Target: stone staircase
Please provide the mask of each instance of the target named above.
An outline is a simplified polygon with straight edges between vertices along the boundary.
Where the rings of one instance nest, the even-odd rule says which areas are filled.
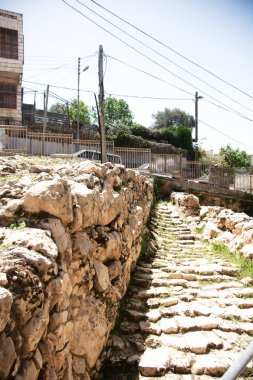
[[[128,291],[123,303],[121,312],[114,332],[110,338],[105,358],[102,379],[107,380],[164,379],[169,380],[212,379],[221,377],[240,354],[252,342],[253,330],[253,290],[250,279],[237,280],[239,267],[214,255],[210,247],[196,238],[173,205],[169,203],[160,203],[157,207],[156,214],[151,221],[152,233],[154,240],[150,241],[148,250],[142,257],[137,266]],[[253,364],[249,363],[241,378],[250,378]]]

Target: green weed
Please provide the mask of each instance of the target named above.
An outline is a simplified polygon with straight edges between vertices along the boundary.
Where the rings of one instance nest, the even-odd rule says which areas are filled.
[[[213,253],[230,262],[237,264],[240,269],[238,276],[239,280],[240,278],[249,277],[253,277],[253,261],[245,258],[245,257],[238,254],[235,254],[230,251],[227,247],[220,243],[212,243]]]

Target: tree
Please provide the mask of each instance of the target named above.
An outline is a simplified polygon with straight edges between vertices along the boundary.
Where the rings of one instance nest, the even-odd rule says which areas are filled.
[[[79,118],[80,124],[84,124],[85,123],[89,124],[90,122],[90,114],[91,112],[89,108],[83,101],[79,101]],[[77,99],[73,99],[70,101],[69,110],[69,116],[72,123],[77,124],[78,107],[78,103]]]
[[[170,127],[177,127],[182,126],[188,128],[192,128],[195,126],[195,122],[194,117],[177,108],[171,110],[165,107],[164,111],[158,111],[158,113],[151,116],[155,119],[154,126],[155,129],[158,129]]]
[[[232,148],[229,144],[224,147],[221,147],[219,153],[223,158],[224,165],[233,168],[248,168],[251,166],[250,159],[246,151],[240,151],[239,148],[235,149],[232,149]]]
[[[106,99],[105,106],[105,122],[114,124],[116,123],[125,125],[129,126],[133,125],[133,120],[134,118],[132,113],[127,102],[122,99],[117,99],[113,97],[109,97]]]
[[[182,149],[191,150],[193,149],[192,140],[191,129],[182,126],[178,126],[180,127],[175,128],[175,135],[177,139],[177,146],[181,147]]]
[[[49,111],[54,113],[67,114],[68,110],[67,105],[66,103],[62,103],[58,102],[56,103],[51,106]]]
[[[77,99],[71,99],[70,104],[69,102],[69,107],[67,107],[67,104],[60,103],[58,102],[54,104],[50,107],[50,112],[61,113],[69,114],[70,122],[71,120],[72,124],[77,124],[78,103]],[[80,101],[79,104],[79,117],[80,123],[81,125],[85,123],[90,124],[91,112],[88,106],[82,101]]]

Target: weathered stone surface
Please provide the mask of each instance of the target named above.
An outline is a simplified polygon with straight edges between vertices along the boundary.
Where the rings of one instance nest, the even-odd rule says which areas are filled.
[[[112,232],[103,234],[103,244],[99,245],[96,250],[94,257],[98,259],[99,261],[104,262],[111,260],[119,260],[121,253],[122,244],[120,235],[115,231]]]
[[[55,259],[59,253],[55,244],[52,240],[49,232],[44,230],[33,228],[21,228],[23,229],[11,230],[7,230],[5,233],[5,237],[3,241],[3,244],[8,247],[19,246],[25,247],[31,250],[36,251],[44,255],[50,259]]]
[[[13,365],[17,357],[15,350],[15,347],[13,341],[9,336],[8,338],[4,332],[0,336],[0,348],[1,346],[0,353],[0,378],[4,379],[8,378],[8,376]]]
[[[34,360],[25,360],[22,364],[22,366],[21,371],[17,374],[16,379],[19,380],[30,380],[32,379],[37,380],[39,373],[39,369],[38,369],[33,361]]]
[[[95,300],[89,302],[88,300],[82,303],[80,307],[81,312],[77,316],[73,322],[73,337],[70,349],[73,354],[77,356],[86,356],[86,362],[90,368],[94,367],[107,338],[108,328],[108,323],[106,319],[104,311],[105,307],[104,305],[95,303]]]
[[[243,256],[249,259],[252,259],[253,257],[253,243],[248,243],[250,244],[246,244],[242,247],[241,252]]]
[[[164,374],[166,370],[168,367],[170,350],[169,348],[161,347],[162,348],[153,349],[149,348],[145,350],[144,354],[143,354],[139,363],[139,368],[142,376],[152,376],[160,375]]]
[[[206,374],[209,375],[218,377],[222,376],[232,363],[232,359],[233,355],[232,353],[226,355],[219,353],[220,354],[199,355],[195,357],[194,363],[192,367],[192,373],[198,375]]]
[[[6,258],[10,257],[10,256],[19,258],[24,260],[24,265],[28,265],[34,268],[39,272],[43,274],[46,274],[50,268],[54,268],[55,267],[55,263],[51,261],[51,260],[39,253],[33,250],[23,247],[18,247],[11,249],[5,256],[4,254],[4,258]]]
[[[102,263],[98,261],[96,261],[94,262],[95,274],[94,285],[96,290],[99,292],[104,292],[111,284],[109,276],[108,268]]]
[[[179,328],[177,324],[173,318],[162,318],[159,322],[159,324],[163,333],[169,334],[178,332]]]
[[[111,187],[111,186],[106,183],[105,189],[104,189],[100,195],[99,200],[99,207],[100,205],[99,212],[100,210],[98,217],[98,224],[104,225],[108,225],[110,223],[120,214],[120,210],[122,210],[123,206],[123,204],[122,199],[119,193],[114,191]]]
[[[57,247],[59,252],[62,253],[66,250],[71,246],[71,242],[70,235],[66,232],[64,227],[59,219],[53,218],[49,218],[41,221],[41,225],[43,229],[47,229],[50,230],[54,241]]]
[[[31,352],[35,349],[41,338],[44,333],[49,321],[49,316],[47,311],[45,310],[40,310],[40,311],[36,313],[36,315],[32,317],[30,321],[25,325],[22,331],[22,335],[24,339],[24,342],[23,349],[25,353]]]
[[[116,260],[107,266],[110,280],[111,281],[117,278],[121,275],[122,269],[122,265],[120,261],[118,260]]]
[[[13,297],[12,295],[7,289],[0,287],[0,332],[2,332],[10,318],[10,314],[11,306],[13,301]]]
[[[67,224],[73,221],[72,203],[70,186],[68,184],[65,180],[53,180],[49,181],[41,181],[40,183],[36,184],[28,189],[24,197],[24,206],[25,210],[31,213],[38,213],[42,211],[57,217],[61,219],[63,224]]]
[[[98,224],[99,206],[99,196],[93,190],[89,189],[86,185],[72,181],[70,183],[71,187],[71,191],[73,195],[76,200],[76,204],[77,204],[81,211],[82,217],[82,228]]]

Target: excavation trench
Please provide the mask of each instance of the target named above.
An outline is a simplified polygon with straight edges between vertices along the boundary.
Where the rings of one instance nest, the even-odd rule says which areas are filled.
[[[158,204],[150,225],[152,238],[147,248],[140,258],[127,293],[121,304],[121,310],[114,330],[108,342],[100,378],[104,380],[132,380],[154,378],[177,380],[189,378],[201,379],[220,378],[244,349],[251,343],[253,332],[253,295],[252,278],[239,278],[240,269],[238,265],[230,262],[212,249],[211,245],[205,243],[193,233],[191,227],[172,203],[163,202]],[[252,370],[250,363],[244,371],[242,378],[248,377]]]

